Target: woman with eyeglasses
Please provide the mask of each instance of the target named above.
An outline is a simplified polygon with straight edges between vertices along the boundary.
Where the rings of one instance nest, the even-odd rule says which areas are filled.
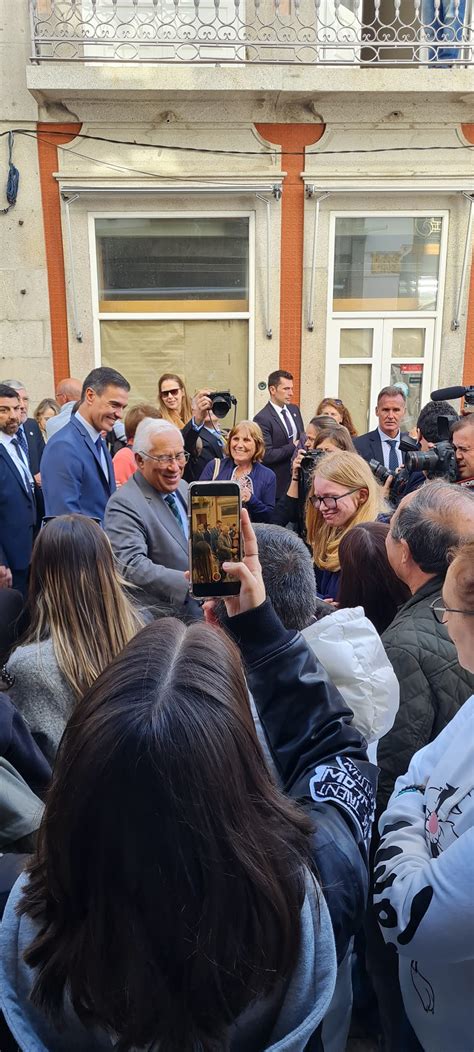
[[[181,430],[191,420],[192,414],[191,401],[187,393],[184,382],[177,374],[164,373],[158,380],[158,405],[162,418],[173,424]]]
[[[336,600],[340,576],[339,545],[341,540],[352,527],[362,522],[375,521],[383,509],[383,495],[368,465],[358,454],[344,451],[326,453],[317,462],[307,503],[306,514],[307,540],[312,550],[319,597]]]
[[[380,927],[386,942],[395,945],[398,955],[400,984],[405,1010],[422,1048],[431,1052],[470,1052],[473,1046],[474,932],[473,890],[474,870],[474,698],[472,694],[436,739],[414,755],[406,774],[398,778],[391,800],[379,823],[381,839],[376,859],[374,898]],[[442,588],[442,596],[431,603],[434,617],[444,624],[456,648],[460,666],[474,675],[474,539],[455,551]]]
[[[332,417],[337,423],[346,427],[351,437],[357,436],[357,431],[354,426],[350,412],[341,400],[336,398],[324,398],[319,404],[315,415],[326,414]]]

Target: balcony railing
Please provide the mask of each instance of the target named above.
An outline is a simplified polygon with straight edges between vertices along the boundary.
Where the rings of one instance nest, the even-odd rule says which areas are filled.
[[[69,61],[96,63],[150,63],[235,64],[399,66],[454,67],[474,64],[473,0],[298,0],[29,0],[31,20],[34,62]]]

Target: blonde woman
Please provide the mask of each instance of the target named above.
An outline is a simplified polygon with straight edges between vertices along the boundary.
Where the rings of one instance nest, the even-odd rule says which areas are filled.
[[[45,525],[38,536],[33,550],[28,601],[31,619],[27,635],[11,656],[6,669],[14,681],[9,694],[25,719],[48,760],[53,763],[60,739],[74,705],[141,627],[144,623],[125,593],[116,571],[111,546],[105,533],[94,520],[75,514],[57,517]]]
[[[182,430],[186,423],[188,423],[192,416],[192,412],[191,401],[188,395],[183,381],[178,375],[174,374],[164,373],[160,378],[158,382],[158,406],[162,418],[167,420]]]
[[[34,412],[34,418],[38,424],[44,442],[46,443],[47,439],[46,425],[47,421],[58,414],[60,410],[59,404],[53,398],[45,398],[39,403]]]
[[[382,489],[378,485],[368,465],[358,454],[346,451],[329,452],[318,461],[308,497],[306,512],[307,539],[312,549],[318,592],[322,598],[336,599],[340,575],[339,548],[340,541],[352,527],[362,522],[375,521],[384,509]]]

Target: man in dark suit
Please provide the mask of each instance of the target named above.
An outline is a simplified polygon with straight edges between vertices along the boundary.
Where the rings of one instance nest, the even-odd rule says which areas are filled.
[[[385,466],[393,474],[403,465],[404,456],[400,448],[400,439],[408,437],[407,432],[400,432],[400,425],[405,415],[406,407],[406,400],[403,392],[400,388],[393,386],[386,386],[379,393],[375,411],[379,421],[378,427],[372,431],[353,439],[354,445],[358,453],[368,462],[372,459],[376,460]]]
[[[40,465],[45,445],[38,423],[35,419],[28,416],[29,402],[29,396],[24,384],[21,380],[14,379],[2,381],[6,385],[15,390],[19,397],[21,409],[20,427],[17,433],[17,437],[28,459],[31,472],[37,485],[41,485],[40,472]]]
[[[129,383],[119,372],[106,367],[100,367],[92,371],[84,381],[79,408],[67,424],[50,439],[46,447],[42,462],[42,481],[47,517],[71,513],[80,513],[102,522],[107,501],[116,488],[112,461],[102,434],[109,433],[116,421],[121,419],[128,402]]]
[[[277,501],[287,490],[290,482],[292,459],[300,437],[304,430],[303,422],[299,408],[291,402],[293,395],[293,375],[286,370],[276,370],[268,376],[269,402],[253,419],[261,428],[265,444],[265,455],[262,462],[274,471],[277,479],[276,490]]]
[[[137,427],[133,446],[137,467],[135,474],[117,490],[108,502],[104,523],[122,574],[134,587],[133,596],[157,616],[164,611],[201,617],[200,606],[189,596],[189,585],[184,573],[189,567],[187,501],[188,487],[182,477],[188,454],[184,451],[182,432],[167,420],[146,418]]]
[[[185,450],[191,455],[184,470],[184,478],[188,483],[199,480],[204,469],[210,460],[221,460],[224,454],[225,439],[219,427],[218,421],[212,412],[212,405],[209,395],[209,390],[200,390],[194,397],[192,403],[193,416],[183,429],[182,433]]]
[[[26,595],[28,575],[37,516],[33,477],[29,465],[28,459],[18,438],[21,416],[21,404],[17,391],[6,385],[0,385],[0,587],[14,587]]]

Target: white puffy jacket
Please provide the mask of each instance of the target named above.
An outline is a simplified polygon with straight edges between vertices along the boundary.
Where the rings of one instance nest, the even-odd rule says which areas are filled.
[[[365,615],[362,607],[337,610],[301,631],[303,636],[326,670],[347,704],[354,713],[354,724],[370,744],[377,741],[392,728],[399,705],[399,684],[375,627]]]

